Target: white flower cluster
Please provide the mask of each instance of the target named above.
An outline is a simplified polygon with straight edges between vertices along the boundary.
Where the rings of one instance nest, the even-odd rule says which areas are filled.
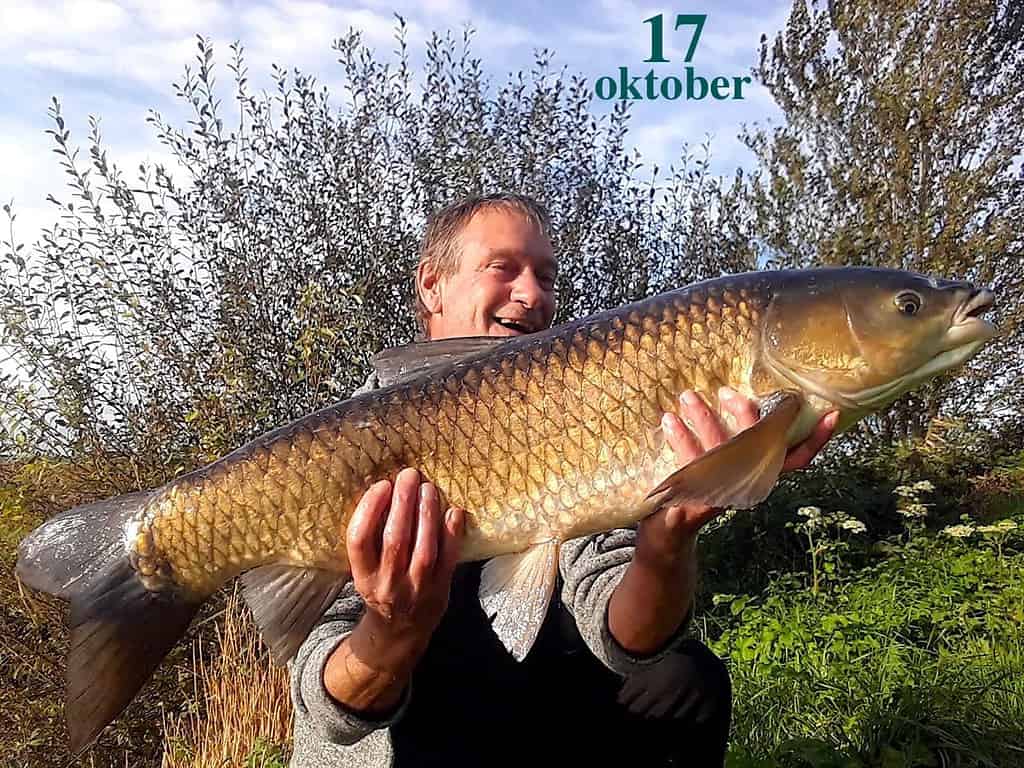
[[[908,521],[920,521],[928,516],[928,505],[920,501],[920,493],[934,491],[934,485],[929,480],[923,480],[907,485],[902,485],[895,487],[893,492],[901,499],[896,512]]]
[[[993,524],[977,526],[970,522],[968,517],[965,515],[960,517],[964,522],[960,524],[948,526],[942,530],[942,534],[951,537],[961,539],[969,538],[976,533],[988,536],[1002,537],[1018,529],[1018,524],[1012,519],[1003,519]]]
[[[865,533],[867,529],[865,524],[856,518],[849,517],[849,518],[842,520],[839,524],[840,528],[856,533]]]
[[[929,480],[922,480],[909,485],[901,485],[894,488],[894,493],[902,497],[916,498],[919,493],[934,491],[934,486]]]
[[[896,508],[898,513],[905,518],[910,519],[922,519],[927,517],[928,511],[926,505],[918,502],[913,502]]]
[[[807,518],[806,525],[812,528],[818,527],[822,521],[822,516],[821,509],[816,506],[804,506],[797,509],[797,514],[803,517]]]
[[[974,526],[970,524],[959,524],[948,526],[941,531],[942,534],[953,538],[962,539],[970,538],[974,532]]]
[[[1017,529],[1017,523],[1013,520],[1007,519],[1003,519],[992,525],[978,526],[976,530],[980,533],[985,534],[993,534],[998,535],[1003,534],[1007,534]]]
[[[812,532],[826,527],[830,525],[835,525],[839,528],[856,534],[865,533],[867,529],[864,523],[841,510],[837,510],[833,512],[823,512],[819,506],[804,506],[797,509],[797,514],[806,519],[797,525],[797,529]]]

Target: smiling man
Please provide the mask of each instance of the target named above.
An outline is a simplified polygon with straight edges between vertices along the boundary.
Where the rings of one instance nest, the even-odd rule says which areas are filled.
[[[364,494],[348,527],[347,550],[354,579],[301,647],[291,667],[295,720],[294,768],[353,766],[545,766],[549,765],[720,766],[724,763],[731,707],[729,676],[723,663],[707,647],[686,635],[697,579],[696,534],[719,510],[698,506],[673,507],[649,517],[639,525],[569,541],[561,548],[558,585],[537,641],[523,663],[514,660],[494,634],[476,596],[482,563],[456,564],[466,516],[462,509],[440,510],[438,491],[408,468],[392,482],[378,482]],[[518,194],[468,198],[437,213],[427,226],[416,276],[417,313],[426,338],[521,335],[548,328],[554,318],[556,265],[547,214],[537,202]],[[681,466],[728,438],[726,431],[701,399],[686,393],[679,417],[667,414],[661,423]],[[787,470],[809,463],[835,426],[830,413],[807,442],[790,452]],[[741,396],[722,392],[722,400],[741,429],[757,421],[756,406]],[[388,384],[371,377],[366,388]]]

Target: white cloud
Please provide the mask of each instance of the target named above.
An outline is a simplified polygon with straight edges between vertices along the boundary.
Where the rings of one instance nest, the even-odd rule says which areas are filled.
[[[44,69],[60,72],[77,77],[88,76],[98,79],[118,82],[121,88],[127,82],[133,82],[161,92],[169,92],[171,84],[183,71],[184,65],[190,62],[196,51],[196,40],[192,37],[181,38],[141,43],[128,42],[103,48],[63,47],[42,47],[26,52],[24,59],[26,63]]]
[[[114,35],[129,21],[128,15],[123,8],[114,3],[103,0],[84,0],[80,2],[49,3],[43,2],[25,2],[21,0],[9,0],[0,5],[0,40],[6,49],[24,42],[34,42],[44,39],[55,41],[81,40],[90,36]]]
[[[155,31],[174,35],[202,33],[203,30],[211,30],[229,26],[233,15],[226,3],[215,0],[175,0],[175,2],[152,2],[146,0],[125,3],[131,7],[138,23]]]

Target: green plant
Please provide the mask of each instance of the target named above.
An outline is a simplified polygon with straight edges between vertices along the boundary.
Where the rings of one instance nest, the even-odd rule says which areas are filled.
[[[847,531],[854,535],[866,533],[867,529],[863,522],[840,510],[824,512],[818,506],[804,506],[797,509],[797,514],[803,520],[787,522],[786,527],[796,531],[807,539],[809,545],[807,551],[811,558],[811,593],[817,595],[822,576],[833,577],[839,573],[844,553],[849,550],[849,542],[842,538],[842,532]]]

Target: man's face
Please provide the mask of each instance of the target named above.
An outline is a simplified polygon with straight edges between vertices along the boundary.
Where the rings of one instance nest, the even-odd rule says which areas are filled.
[[[514,336],[546,329],[552,322],[555,309],[554,289],[556,264],[551,243],[530,220],[517,211],[486,207],[475,214],[460,234],[461,258],[456,273],[425,284],[427,290],[420,292],[432,313],[427,321],[428,336],[433,339],[474,335]]]

